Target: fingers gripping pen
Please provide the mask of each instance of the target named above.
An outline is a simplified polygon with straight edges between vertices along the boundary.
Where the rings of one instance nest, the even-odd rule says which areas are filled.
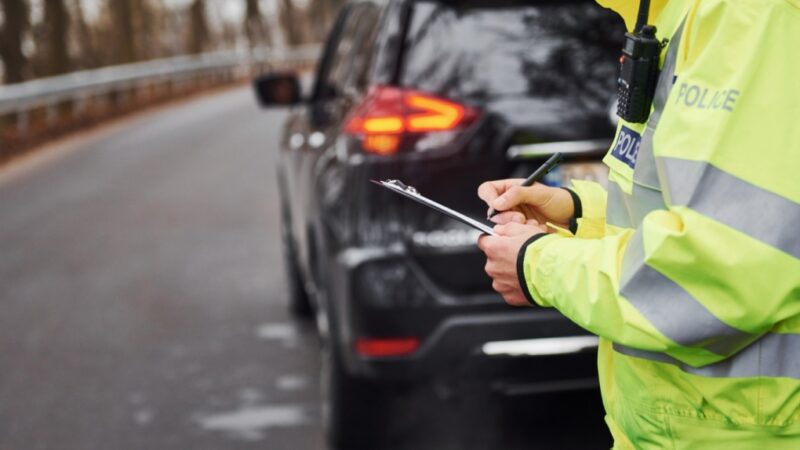
[[[563,153],[555,153],[541,166],[536,170],[526,179],[523,182],[520,186],[523,187],[529,187],[540,181],[554,168],[563,160]],[[487,218],[490,219],[503,211],[497,211],[492,208],[490,208]]]

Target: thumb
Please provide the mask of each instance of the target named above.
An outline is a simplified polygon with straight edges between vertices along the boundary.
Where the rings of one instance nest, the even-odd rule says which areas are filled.
[[[552,198],[552,188],[536,182],[534,185],[529,187],[515,186],[510,189],[502,195],[495,199],[492,205],[496,210],[503,211],[513,208],[519,205],[526,204],[531,206],[538,207],[545,205]]]

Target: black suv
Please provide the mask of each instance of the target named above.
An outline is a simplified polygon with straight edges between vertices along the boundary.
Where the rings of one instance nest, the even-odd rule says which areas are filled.
[[[482,367],[476,372],[500,381],[490,385],[508,392],[542,392],[595,386],[595,339],[551,309],[512,309],[492,290],[474,230],[368,182],[397,178],[437,201],[480,219],[487,211],[475,192],[481,181],[527,175],[554,151],[566,153],[566,162],[545,181],[556,186],[572,178],[605,179],[604,167],[599,161],[614,135],[612,104],[623,26],[618,16],[588,1],[454,0],[375,0],[347,3],[323,48],[312,92],[304,97],[296,74],[268,74],[257,79],[254,85],[263,106],[293,105],[281,142],[278,176],[282,205],[283,236],[293,312],[315,316],[323,343],[323,378],[326,425],[333,444],[354,449],[373,418],[386,416],[383,409],[397,386],[445,378],[467,367]],[[523,361],[534,362],[536,370],[526,370]]]

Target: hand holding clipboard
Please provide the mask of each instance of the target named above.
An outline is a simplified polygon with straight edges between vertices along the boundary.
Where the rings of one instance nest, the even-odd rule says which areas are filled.
[[[420,194],[414,187],[408,186],[398,180],[377,181],[371,180],[374,183],[413,200],[470,226],[486,234],[494,236],[496,235],[490,226],[438,203]]]
[[[418,192],[414,187],[408,186],[398,180],[392,180],[380,181],[370,180],[374,183],[406,197],[468,225],[484,233],[492,236],[496,236],[491,226],[469,217],[463,214],[429,199]],[[544,176],[560,163],[563,157],[562,153],[555,153],[520,185],[526,187],[542,180]],[[491,210],[488,219],[500,212]]]

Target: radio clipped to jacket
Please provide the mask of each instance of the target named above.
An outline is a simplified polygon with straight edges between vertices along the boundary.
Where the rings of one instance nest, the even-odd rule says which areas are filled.
[[[649,0],[642,0],[640,4],[639,13],[636,26],[633,33],[626,33],[625,42],[620,60],[621,64],[618,80],[618,98],[617,115],[628,122],[635,123],[643,123],[648,119],[659,75],[660,54],[662,45],[656,37],[656,27],[646,24],[649,8]]]

